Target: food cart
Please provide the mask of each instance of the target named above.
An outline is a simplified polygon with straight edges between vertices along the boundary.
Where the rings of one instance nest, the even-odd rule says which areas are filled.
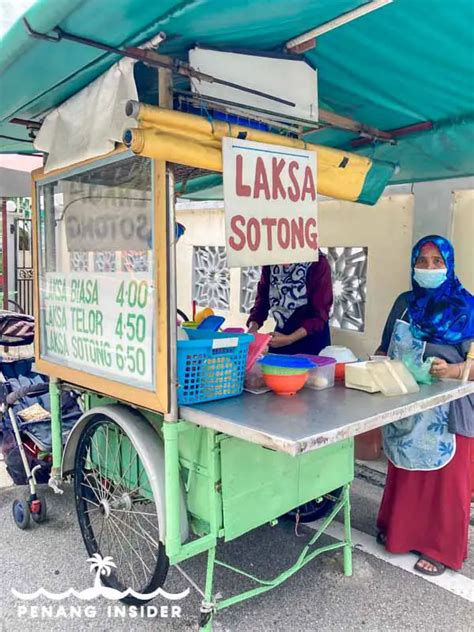
[[[217,338],[209,345],[196,345],[187,357],[191,377],[186,387],[176,329],[176,270],[175,191],[188,187],[196,171],[204,179],[224,170],[222,149],[229,138],[295,153],[316,153],[319,166],[318,191],[343,199],[375,201],[394,170],[365,156],[308,143],[295,137],[254,128],[227,118],[224,122],[205,113],[173,112],[170,98],[171,70],[183,75],[184,66],[155,53],[104,48],[110,52],[131,56],[159,68],[160,106],[129,101],[125,111],[138,122],[123,134],[124,143],[108,154],[34,173],[35,313],[37,324],[36,369],[50,377],[53,467],[50,485],[59,492],[63,481],[72,476],[78,520],[88,555],[111,556],[117,567],[102,581],[124,592],[124,602],[139,603],[141,594],[152,598],[164,584],[169,567],[206,552],[207,566],[201,609],[201,627],[210,627],[215,612],[278,586],[321,553],[342,548],[344,574],[352,575],[349,489],[354,476],[353,436],[474,392],[474,385],[447,380],[421,388],[418,393],[390,398],[337,387],[321,391],[304,391],[286,400],[271,393],[257,396],[247,393],[228,398],[208,396],[216,381],[227,383],[237,380],[232,359],[246,343],[236,335]],[[268,581],[218,560],[216,547],[267,523],[275,524],[284,513],[340,488],[342,493],[292,566]],[[61,439],[61,393],[71,389],[82,392],[84,412],[63,446]],[[256,582],[255,588],[221,599],[212,577],[218,565]],[[99,44],[59,29],[52,35],[26,21],[27,34],[52,46],[48,40],[68,40],[89,47]],[[339,513],[344,517],[344,540],[321,546],[320,538]],[[210,401],[188,402],[184,389],[204,391]],[[120,253],[119,260],[106,257],[109,252]]]

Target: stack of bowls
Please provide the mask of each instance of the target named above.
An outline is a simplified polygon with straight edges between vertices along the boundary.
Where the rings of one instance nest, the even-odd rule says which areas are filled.
[[[345,377],[345,368],[346,364],[359,361],[357,357],[348,347],[333,345],[325,348],[319,353],[323,356],[334,358],[336,361],[335,377],[336,381],[344,381]]]
[[[309,375],[309,370],[315,367],[315,363],[307,358],[302,357],[278,354],[269,354],[258,360],[258,364],[260,365],[265,383],[272,391],[281,396],[291,396],[295,394],[304,387]]]

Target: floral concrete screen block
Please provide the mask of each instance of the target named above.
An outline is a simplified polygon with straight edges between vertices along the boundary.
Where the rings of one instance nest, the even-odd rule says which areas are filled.
[[[225,247],[217,246],[195,246],[193,253],[193,299],[196,300],[198,306],[209,307],[220,310],[227,311],[230,305],[230,274],[226,259]]]
[[[337,328],[361,332],[365,331],[365,308],[367,279],[368,249],[364,247],[331,247],[320,249],[327,257],[331,267],[333,284],[334,302],[330,321],[330,325]]]

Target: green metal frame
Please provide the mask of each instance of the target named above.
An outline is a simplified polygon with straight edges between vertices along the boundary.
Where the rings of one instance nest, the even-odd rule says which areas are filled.
[[[353,475],[345,482],[341,496],[329,515],[325,518],[309,542],[304,547],[293,565],[270,580],[261,579],[242,570],[220,561],[216,556],[218,540],[226,535],[223,517],[221,443],[227,437],[209,429],[200,429],[205,436],[207,451],[207,498],[209,510],[208,533],[189,543],[181,544],[179,538],[179,489],[181,474],[181,469],[179,446],[179,436],[190,428],[187,422],[177,423],[164,423],[162,428],[165,448],[165,481],[167,516],[166,521],[166,549],[171,565],[176,564],[199,553],[207,551],[207,563],[204,596],[201,608],[201,629],[207,630],[211,629],[213,615],[219,611],[268,591],[279,586],[320,554],[334,550],[343,549],[343,567],[345,576],[352,576],[352,549],[350,515],[350,485]],[[222,600],[217,600],[214,588],[214,572],[217,565],[254,581],[258,586]],[[344,541],[314,548],[328,527],[342,511],[343,515],[344,529]],[[353,442],[349,438],[350,454],[353,459]],[[332,484],[328,483],[330,488],[325,493],[332,491]],[[195,464],[196,468],[201,468],[202,474],[203,466]],[[271,477],[273,473],[269,471],[267,476]],[[302,457],[289,457],[295,460]],[[188,494],[191,487],[187,486]]]
[[[294,457],[239,440],[213,430],[195,426],[183,421],[172,423],[164,422],[161,416],[147,411],[142,411],[157,431],[157,440],[163,440],[165,455],[166,552],[171,566],[207,551],[207,563],[204,596],[201,606],[201,629],[210,630],[214,613],[278,587],[317,556],[326,552],[342,549],[344,574],[349,577],[352,573],[352,552],[349,491],[353,475],[353,439]],[[245,501],[267,484],[282,475],[289,488],[287,496],[282,492],[283,500],[289,505],[284,510],[278,505],[263,513],[259,525],[276,523],[280,514],[310,499],[329,492],[342,485],[343,492],[330,513],[324,520],[291,566],[272,579],[262,579],[221,561],[216,556],[218,541],[234,538],[254,528],[254,509]],[[218,600],[214,585],[214,573],[217,565],[255,582],[257,586],[222,600]],[[53,471],[59,472],[61,456],[60,384],[53,380],[50,385],[53,445]],[[180,496],[183,478],[190,523],[194,532],[198,537],[182,544],[180,534]],[[339,513],[343,514],[344,540],[327,545],[319,545],[320,538]],[[246,469],[254,468],[246,480],[255,481],[255,489],[239,476],[243,456],[247,455]],[[228,482],[241,480],[241,506],[235,511],[234,487]],[[87,395],[88,406],[111,401],[95,395]],[[305,486],[309,471],[314,482]],[[238,513],[240,523],[234,522]]]
[[[52,476],[54,477],[59,476],[61,471],[62,449],[62,427],[61,404],[61,392],[59,382],[55,379],[51,377],[49,388],[51,415],[52,449]]]

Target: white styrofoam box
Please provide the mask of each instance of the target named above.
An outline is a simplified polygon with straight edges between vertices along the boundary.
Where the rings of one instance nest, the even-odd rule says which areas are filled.
[[[205,96],[223,99],[234,103],[267,110],[284,115],[318,121],[318,111],[317,72],[304,61],[283,58],[227,52],[197,48],[189,51],[189,62],[193,68],[216,78],[221,79],[284,99],[295,104],[291,106],[214,82],[212,83],[193,79],[191,83],[193,91]]]

